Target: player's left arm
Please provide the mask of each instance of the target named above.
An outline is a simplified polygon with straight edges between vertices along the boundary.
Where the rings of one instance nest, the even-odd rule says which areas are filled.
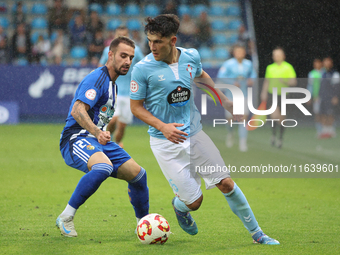
[[[202,69],[202,74],[194,79],[195,82],[198,87],[206,89],[204,88],[207,88],[200,84],[198,79],[204,79],[204,83],[205,83],[214,88],[221,99],[223,107],[230,112],[233,112],[233,102],[228,99],[220,89],[216,88],[215,89],[215,84],[210,75],[203,70]]]

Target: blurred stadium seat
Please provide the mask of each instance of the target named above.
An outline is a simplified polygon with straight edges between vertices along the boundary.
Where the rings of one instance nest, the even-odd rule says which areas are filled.
[[[235,34],[228,37],[228,43],[231,44],[236,44],[238,40],[238,35]]]
[[[200,4],[196,5],[194,7],[193,15],[194,17],[198,17],[202,12],[208,12],[208,8],[204,5]]]
[[[185,14],[190,14],[191,12],[190,7],[187,5],[183,5],[183,4],[179,6],[178,11],[179,16],[181,17]]]
[[[46,32],[42,32],[36,31],[32,33],[31,34],[31,38],[30,38],[32,43],[35,44],[38,40],[38,38],[41,34],[45,40],[46,39],[48,38],[48,34]]]
[[[8,9],[8,7],[6,3],[2,2],[0,4],[0,14],[7,13]]]
[[[213,22],[212,20],[211,26],[213,30],[218,31],[223,31],[227,30],[228,26],[224,21],[220,20],[214,20]]]
[[[216,45],[226,45],[228,42],[227,38],[223,35],[221,34],[217,34],[213,36],[213,43]]]
[[[135,16],[135,17],[140,15],[140,9],[138,5],[134,4],[130,4],[126,6],[125,10],[125,14],[128,16]]]
[[[27,13],[27,7],[25,3],[23,3],[23,5],[22,9],[24,13]],[[14,12],[15,12],[17,8],[17,4],[14,4],[12,7],[11,11]]]
[[[152,4],[148,4],[150,5],[145,6],[144,12],[145,16],[149,16],[154,17],[160,14],[160,10],[159,9],[156,5]]]
[[[1,26],[5,29],[7,29],[8,28],[10,23],[8,19],[5,17],[0,17],[0,26]]]
[[[121,14],[122,10],[120,6],[114,3],[110,4],[107,7],[107,14],[110,15],[117,16]]]
[[[128,21],[127,24],[127,28],[132,31],[135,30],[140,30],[141,28],[141,23],[138,21],[140,20],[132,19]]]
[[[92,3],[89,7],[90,12],[95,11],[99,14],[102,14],[103,13],[103,9],[101,5],[96,3]]]
[[[208,47],[202,47],[198,49],[198,51],[200,55],[202,60],[204,60],[209,59],[213,57],[213,53],[211,49]]]
[[[52,43],[54,43],[58,36],[58,32],[56,31],[52,32],[52,33],[50,37],[51,44]]]
[[[238,30],[242,23],[240,20],[233,20],[231,21],[230,21],[228,25],[228,29],[231,30],[235,31]]]
[[[41,3],[34,3],[31,9],[31,13],[37,15],[43,15],[47,14],[47,8],[45,4]]]
[[[208,12],[209,15],[213,17],[216,16],[223,16],[225,15],[225,11],[223,7],[222,6],[214,5],[216,6],[211,6],[211,7]]]
[[[108,21],[107,24],[107,29],[112,31],[113,30],[114,30],[122,24],[122,21],[118,19],[112,19]]]
[[[47,27],[47,23],[46,19],[42,17],[38,17],[38,18],[33,19],[31,23],[32,30],[33,29],[46,29]]]
[[[241,12],[240,8],[237,6],[229,6],[226,10],[226,15],[229,16],[240,16]]]
[[[87,57],[87,51],[85,47],[80,46],[76,46],[72,48],[70,52],[71,57],[76,59],[80,59],[86,57]]]
[[[27,66],[28,64],[28,63],[27,59],[23,58],[19,58],[19,59],[15,61],[17,65],[22,66]]]
[[[230,56],[230,55],[228,51],[225,47],[219,47],[214,50],[214,58],[221,60],[226,60],[231,57]]]

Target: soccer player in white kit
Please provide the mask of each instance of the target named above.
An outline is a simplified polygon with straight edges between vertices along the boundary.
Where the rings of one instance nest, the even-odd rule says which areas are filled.
[[[216,186],[221,190],[233,212],[239,217],[251,235],[255,242],[266,244],[279,244],[279,242],[265,235],[259,226],[251,209],[243,193],[230,177],[229,172],[200,173],[193,171],[194,166],[226,166],[218,150],[209,137],[202,131],[201,116],[193,101],[192,94],[193,78],[203,78],[213,84],[209,75],[203,71],[199,55],[196,49],[187,49],[176,47],[177,34],[180,23],[176,15],[164,14],[153,18],[146,18],[145,32],[147,36],[151,53],[133,67],[130,88],[130,96],[131,110],[134,115],[149,125],[150,145],[163,173],[176,195],[172,202],[179,224],[184,231],[192,235],[197,234],[198,228],[189,211],[198,210],[204,197],[200,188],[201,182],[200,176],[204,179],[206,188],[210,189]],[[222,92],[216,89],[221,99],[224,108],[233,113],[233,104]]]

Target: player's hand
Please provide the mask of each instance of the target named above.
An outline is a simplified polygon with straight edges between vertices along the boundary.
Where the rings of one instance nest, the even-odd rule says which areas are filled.
[[[236,81],[234,84],[236,87],[240,88],[241,87],[240,83]]]
[[[253,86],[253,79],[248,79],[247,82],[247,86],[249,87]]]
[[[161,128],[160,130],[167,139],[172,142],[176,144],[181,143],[183,143],[186,139],[187,138],[183,136],[188,136],[188,134],[184,132],[177,129],[177,127],[181,127],[185,124],[174,123],[170,123],[168,124],[164,124]]]
[[[99,143],[103,145],[106,145],[107,143],[107,142],[111,141],[111,136],[109,131],[101,131],[101,129],[99,133],[96,137]]]

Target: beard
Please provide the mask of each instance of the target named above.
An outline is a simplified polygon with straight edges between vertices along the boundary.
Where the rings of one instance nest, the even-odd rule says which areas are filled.
[[[116,74],[121,75],[126,75],[127,74],[129,70],[129,66],[121,66],[120,68],[116,68],[115,66],[115,70]],[[122,70],[123,68],[127,68],[127,71]]]

